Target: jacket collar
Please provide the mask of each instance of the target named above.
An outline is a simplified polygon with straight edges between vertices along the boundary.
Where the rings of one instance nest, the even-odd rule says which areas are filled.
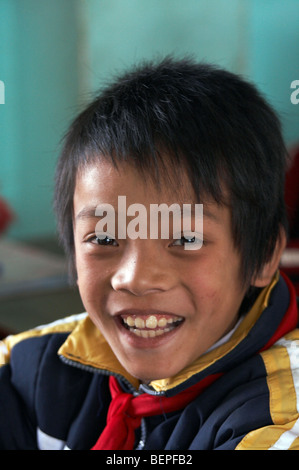
[[[100,372],[118,375],[126,379],[135,389],[139,389],[139,381],[128,373],[121,365],[103,336],[99,330],[94,325],[87,314],[79,323],[60,348],[58,354],[70,361],[75,363],[79,366],[96,369]],[[150,385],[156,392],[163,392],[176,387],[203,371],[210,368],[228,355],[246,338],[257,322],[268,305],[273,290],[279,279],[279,273],[276,273],[272,281],[267,287],[262,290],[250,311],[245,316],[243,320],[233,333],[227,342],[216,347],[204,354],[174,377],[167,378],[162,380],[153,381]]]

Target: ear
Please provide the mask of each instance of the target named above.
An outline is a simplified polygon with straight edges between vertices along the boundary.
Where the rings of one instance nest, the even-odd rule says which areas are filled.
[[[271,281],[273,277],[279,266],[280,260],[283,252],[286,246],[287,240],[285,230],[281,228],[279,236],[276,243],[276,246],[271,259],[266,263],[258,274],[258,275],[253,277],[251,285],[257,287],[264,287],[268,285]]]

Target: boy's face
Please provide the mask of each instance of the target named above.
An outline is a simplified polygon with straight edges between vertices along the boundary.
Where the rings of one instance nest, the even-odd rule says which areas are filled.
[[[94,323],[102,332],[120,362],[130,374],[145,382],[173,376],[189,365],[231,329],[237,321],[238,311],[245,293],[240,274],[240,255],[234,247],[231,229],[230,209],[210,201],[203,204],[203,246],[197,250],[184,249],[183,241],[192,243],[192,240],[180,240],[181,235],[173,234],[171,223],[169,239],[151,239],[149,234],[146,239],[117,239],[117,214],[116,219],[116,241],[109,238],[99,244],[95,232],[99,218],[95,216],[95,208],[101,204],[111,204],[118,213],[118,196],[126,196],[126,208],[135,203],[144,205],[149,216],[151,204],[196,203],[192,187],[186,176],[182,175],[180,190],[163,187],[159,190],[150,179],[146,182],[137,171],[124,162],[117,171],[109,162],[104,161],[100,165],[87,167],[78,174],[74,197],[74,227],[76,262],[79,290],[86,310]],[[138,214],[127,218],[127,224]],[[150,228],[148,219],[148,234]]]

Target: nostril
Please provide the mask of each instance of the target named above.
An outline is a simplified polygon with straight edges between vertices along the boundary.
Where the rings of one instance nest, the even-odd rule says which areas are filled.
[[[111,278],[111,285],[114,291],[124,291],[129,292],[135,296],[139,296],[167,291],[173,287],[177,279],[177,270],[172,268],[161,255],[158,258],[156,252],[153,248],[149,249],[143,244],[134,243],[131,247],[128,247],[127,251],[119,263]]]
[[[127,272],[126,275],[122,275],[114,276],[111,280],[111,285],[114,291],[125,291],[130,293],[137,297],[145,295],[158,293],[167,290],[167,288],[159,278],[154,278],[154,276],[140,275],[131,275]]]

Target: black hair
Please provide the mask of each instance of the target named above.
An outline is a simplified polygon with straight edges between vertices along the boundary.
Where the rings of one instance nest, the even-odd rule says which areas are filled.
[[[128,161],[142,172],[158,179],[167,154],[167,166],[171,165],[179,178],[179,169],[185,168],[188,173],[192,186],[199,199],[209,195],[219,204],[230,204],[234,242],[241,255],[242,265],[242,280],[248,284],[253,275],[257,275],[265,263],[271,258],[282,227],[287,227],[284,199],[284,178],[287,154],[278,117],[254,85],[237,75],[210,64],[196,62],[190,59],[176,59],[168,57],[158,62],[146,62],[119,76],[98,95],[92,102],[72,123],[65,137],[63,147],[56,171],[55,208],[60,238],[74,269],[73,200],[77,172],[87,164],[99,162],[101,158],[110,159],[113,164],[118,165],[123,161]]]

